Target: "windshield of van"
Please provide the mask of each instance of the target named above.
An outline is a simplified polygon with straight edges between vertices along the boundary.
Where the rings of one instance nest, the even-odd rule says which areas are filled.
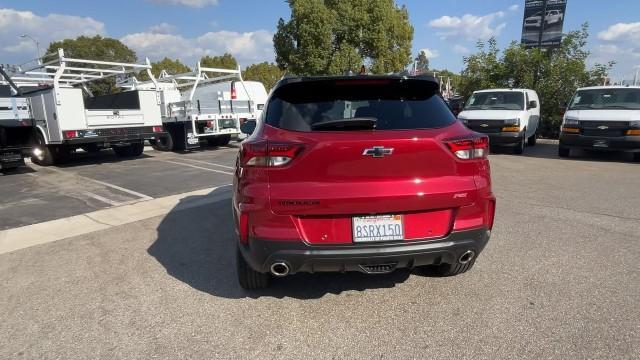
[[[572,100],[568,110],[583,110],[616,109],[640,110],[640,89],[634,88],[603,88],[601,89],[578,90]]]
[[[468,101],[465,107],[465,110],[524,110],[524,93],[517,91],[497,91],[495,92],[478,92],[473,94]]]
[[[266,123],[282,129],[300,131],[386,130],[407,129],[423,129],[443,127],[454,123],[456,119],[439,94],[437,82],[415,79],[357,79],[334,79],[296,82],[284,85],[276,90],[266,106]]]

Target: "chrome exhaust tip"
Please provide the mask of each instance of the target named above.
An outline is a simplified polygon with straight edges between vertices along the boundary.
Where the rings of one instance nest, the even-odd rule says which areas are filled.
[[[471,250],[468,250],[461,255],[458,260],[460,264],[464,264],[468,263],[473,260],[475,256],[475,252]]]
[[[271,274],[277,277],[283,277],[288,275],[290,271],[290,269],[287,263],[283,262],[276,262],[271,265],[270,270]]]

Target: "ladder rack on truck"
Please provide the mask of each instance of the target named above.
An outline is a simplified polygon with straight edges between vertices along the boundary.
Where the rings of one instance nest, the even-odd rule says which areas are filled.
[[[24,96],[30,100],[33,116],[36,122],[36,147],[33,151],[32,160],[40,165],[50,165],[67,159],[70,154],[79,148],[92,152],[111,147],[118,157],[138,156],[143,152],[144,140],[154,140],[163,135],[160,107],[160,94],[156,88],[138,89],[111,94],[95,96],[87,85],[92,82],[118,76],[127,76],[144,70],[155,84],[148,58],[144,64],[91,60],[66,57],[62,48],[57,53],[45,55],[36,65],[19,68],[11,74],[11,79],[22,91]]]
[[[256,118],[256,108],[252,98],[246,88],[240,69],[226,69],[202,67],[198,61],[194,71],[172,75],[163,70],[157,79],[141,82],[133,78],[119,85],[124,88],[138,89],[157,88],[160,93],[162,119],[167,136],[151,143],[155,149],[165,151],[191,149],[199,146],[202,140],[213,146],[227,145],[233,135],[237,137],[240,133],[240,124],[242,120]],[[247,95],[247,99],[241,100],[234,99],[234,86],[237,81]],[[230,84],[228,91],[223,91],[218,84]]]
[[[23,157],[29,155],[33,145],[35,132],[35,123],[32,117],[30,109],[29,99],[20,96],[20,91],[16,84],[12,82],[2,67],[0,67],[0,170],[12,169],[16,167],[25,165]]]

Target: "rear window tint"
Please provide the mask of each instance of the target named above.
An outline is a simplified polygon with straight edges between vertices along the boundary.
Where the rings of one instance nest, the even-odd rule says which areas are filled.
[[[296,131],[312,131],[312,125],[328,121],[357,118],[372,118],[376,120],[375,130],[418,129],[437,128],[447,126],[455,122],[455,118],[438,92],[438,85],[431,81],[412,79],[348,79],[346,80],[329,80],[305,81],[284,85],[276,90],[267,105],[266,123],[279,128]]]

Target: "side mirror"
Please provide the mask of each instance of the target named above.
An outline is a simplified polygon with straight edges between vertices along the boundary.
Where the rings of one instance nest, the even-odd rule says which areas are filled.
[[[255,120],[247,120],[240,125],[240,130],[243,134],[250,135],[255,131],[256,125],[257,125]]]
[[[538,101],[532,100],[530,101],[529,102],[528,107],[531,109],[537,108],[538,105],[537,102]]]

